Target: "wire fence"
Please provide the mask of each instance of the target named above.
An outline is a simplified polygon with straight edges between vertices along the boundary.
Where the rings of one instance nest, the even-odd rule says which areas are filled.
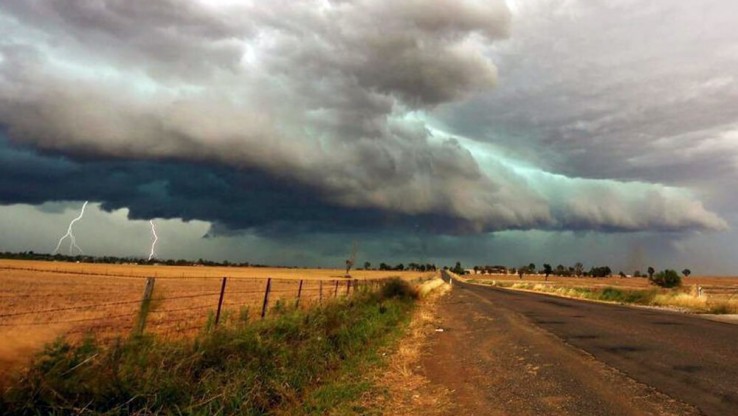
[[[297,308],[309,308],[379,287],[381,279],[307,279],[224,277],[220,278],[206,277],[169,278],[141,277],[122,281],[114,278],[131,276],[103,276],[92,273],[71,273],[61,270],[57,279],[51,278],[19,284],[0,288],[0,332],[52,331],[58,334],[75,335],[92,334],[99,338],[115,338],[127,333],[143,331],[168,336],[183,336],[213,326],[246,322],[268,317],[276,309]],[[89,279],[92,274],[100,278]]]

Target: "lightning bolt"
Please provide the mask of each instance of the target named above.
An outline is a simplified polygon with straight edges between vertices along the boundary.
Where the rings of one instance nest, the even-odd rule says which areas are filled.
[[[68,227],[67,233],[61,237],[53,253],[53,254],[57,254],[60,248],[62,243],[65,238],[69,237],[70,240],[69,253],[71,256],[73,253],[73,248],[75,248],[83,255],[83,251],[76,243],[76,239],[72,231],[73,225],[83,217],[88,201],[85,201],[83,205],[80,213],[78,217],[74,218],[70,223]]]
[[[155,247],[158,240],[158,236],[156,233],[155,224],[154,226],[153,219],[149,221],[151,228],[151,229],[154,239],[152,243],[150,253],[148,258],[149,262],[155,255]]]

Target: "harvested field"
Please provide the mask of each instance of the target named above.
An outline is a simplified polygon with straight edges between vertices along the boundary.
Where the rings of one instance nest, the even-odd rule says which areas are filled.
[[[276,268],[272,267],[225,267],[144,265],[128,264],[104,264],[9,260],[0,259],[0,276],[4,276],[8,269],[13,270],[26,269],[30,271],[44,271],[80,275],[85,274],[105,276],[128,277],[207,278],[228,276],[232,277],[290,279],[344,279],[345,269]],[[417,272],[351,270],[352,277],[358,279],[371,279],[395,276],[412,279],[423,273]]]
[[[222,277],[227,277],[220,322],[226,324],[258,319],[262,309],[267,280],[271,278],[268,303],[271,308],[296,304],[299,292],[299,307],[306,307],[350,294],[357,286],[369,285],[374,281],[394,276],[412,280],[429,276],[434,273],[409,272],[359,271],[352,272],[353,279],[343,278],[344,270],[325,269],[146,266],[0,260],[0,340],[0,372],[62,334],[78,340],[87,333],[106,340],[128,335],[135,325],[147,277],[156,277],[150,313],[146,322],[146,332],[168,337],[180,337],[194,334],[212,321],[219,302]]]

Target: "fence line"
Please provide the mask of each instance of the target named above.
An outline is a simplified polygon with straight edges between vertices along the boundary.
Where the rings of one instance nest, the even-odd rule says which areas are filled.
[[[28,310],[0,313],[0,328],[72,325],[64,332],[71,334],[93,333],[98,334],[113,332],[119,335],[131,329],[135,333],[152,332],[185,332],[210,325],[219,326],[224,320],[231,321],[255,314],[263,319],[269,315],[269,311],[278,305],[282,307],[307,308],[322,305],[328,301],[355,295],[363,290],[375,290],[382,279],[311,279],[224,277],[220,280],[219,291],[166,295],[167,290],[154,285],[157,278],[137,276],[148,287],[141,299],[94,303],[36,310]],[[101,315],[87,317],[63,319],[75,312]],[[34,293],[3,296],[3,298],[24,298],[23,305]],[[111,307],[131,307],[129,312],[115,314]],[[261,284],[263,289],[246,289],[238,286],[245,284]],[[165,304],[184,300],[192,301],[186,307]],[[193,278],[167,278],[163,280],[170,284],[174,280],[180,279],[184,282],[191,282]],[[182,314],[173,318],[165,319],[164,314]],[[62,274],[91,275],[103,275],[92,273],[67,273]],[[0,269],[15,269],[30,270],[34,269],[0,267]],[[193,324],[198,323],[182,329],[181,324]],[[179,293],[188,288],[177,287]],[[15,321],[19,317],[25,317],[30,319]],[[198,312],[207,309],[206,313]]]

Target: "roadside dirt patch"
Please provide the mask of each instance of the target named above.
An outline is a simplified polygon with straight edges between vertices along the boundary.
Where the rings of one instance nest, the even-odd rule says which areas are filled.
[[[423,357],[427,352],[426,346],[429,339],[438,334],[437,330],[441,328],[437,325],[440,319],[438,308],[439,302],[450,290],[450,286],[444,284],[428,294],[425,298],[420,301],[410,324],[407,337],[402,340],[400,345],[390,358],[387,370],[375,375],[373,382],[382,389],[382,394],[364,398],[366,403],[371,403],[371,407],[380,407],[382,415],[444,415],[450,407],[450,391],[442,386],[431,383],[423,374],[421,362],[425,359],[433,360],[433,357]]]

